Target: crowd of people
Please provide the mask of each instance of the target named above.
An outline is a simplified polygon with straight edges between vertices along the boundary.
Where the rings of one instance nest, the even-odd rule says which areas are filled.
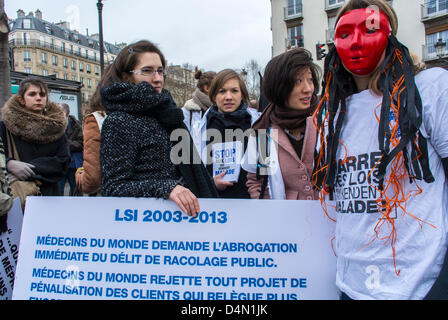
[[[40,196],[63,196],[65,183],[69,181],[70,195],[161,198],[174,201],[185,214],[194,216],[200,212],[199,198],[303,200],[335,201],[337,271],[336,280],[343,299],[436,299],[448,297],[448,260],[446,256],[448,221],[448,127],[443,123],[448,117],[448,72],[440,68],[425,69],[396,37],[398,26],[396,14],[387,2],[382,0],[348,0],[336,18],[335,44],[326,57],[324,72],[313,62],[311,53],[302,48],[294,49],[273,58],[265,67],[260,100],[268,101],[268,105],[257,105],[239,74],[231,69],[196,73],[197,87],[184,106],[177,106],[165,85],[166,59],[158,47],[149,41],[143,40],[126,46],[104,73],[82,122],[71,116],[67,105],[57,105],[48,100],[48,88],[42,80],[30,78],[22,81],[18,92],[3,106],[0,127],[1,188],[0,193],[1,228],[5,230],[5,219],[13,197],[18,197],[19,182],[32,183]],[[381,285],[374,288],[365,285],[366,271],[373,264],[381,276]],[[361,188],[371,190],[366,197],[360,195]]]

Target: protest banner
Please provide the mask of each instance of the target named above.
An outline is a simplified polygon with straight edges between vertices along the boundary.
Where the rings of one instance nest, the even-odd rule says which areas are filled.
[[[220,174],[225,171],[226,173],[222,180],[232,182],[237,182],[240,172],[241,161],[242,155],[242,145],[241,141],[233,141],[231,142],[221,143],[217,143],[212,146],[213,162],[213,175],[214,177]]]
[[[80,198],[32,197],[27,200],[27,212],[24,219],[13,299],[102,299],[169,300],[272,300],[339,299],[335,283],[336,260],[331,244],[335,224],[326,217],[318,201],[232,200],[200,199],[201,212],[195,219],[182,214],[172,201],[148,199],[84,197]]]
[[[22,210],[19,197],[13,201],[13,205],[8,214],[7,222],[8,230],[0,236],[0,300],[10,300],[12,297],[18,253],[21,232],[23,217]]]

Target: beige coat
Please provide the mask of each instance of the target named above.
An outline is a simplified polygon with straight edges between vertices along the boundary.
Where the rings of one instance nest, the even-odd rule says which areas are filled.
[[[313,186],[311,180],[313,172],[314,160],[314,152],[316,144],[317,132],[310,116],[307,120],[307,124],[301,158],[300,159],[291,144],[287,135],[281,128],[273,125],[273,129],[278,129],[278,140],[274,141],[277,143],[277,151],[281,174],[283,180],[285,193],[285,199],[290,200],[314,200],[318,199],[318,195]],[[252,199],[258,199],[261,191],[261,187],[263,179],[257,179],[255,173],[249,173],[247,177],[248,179],[246,184]],[[267,187],[264,196],[265,199],[269,199],[269,191]]]

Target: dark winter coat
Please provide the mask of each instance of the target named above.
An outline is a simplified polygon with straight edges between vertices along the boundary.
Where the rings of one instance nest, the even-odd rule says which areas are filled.
[[[75,117],[70,115],[68,118],[68,123],[66,131],[67,137],[69,142],[70,150],[71,153],[83,152],[83,131],[81,123]]]
[[[184,164],[176,165],[172,163],[170,156],[172,145],[169,134],[176,128],[185,128],[181,109],[176,107],[172,98],[168,91],[164,90],[159,94],[149,83],[143,82],[138,85],[126,83],[116,83],[111,86],[101,90],[102,102],[108,115],[103,124],[101,135],[101,163],[102,195],[120,197],[153,197],[167,199],[174,187],[178,184],[187,186],[197,197],[216,197],[217,193],[212,180],[201,164],[195,165]]]
[[[2,122],[0,122],[0,135],[4,143],[5,153],[8,157],[9,151],[6,142],[6,129],[8,129],[11,133],[19,155],[20,161],[29,163],[35,166],[32,170],[36,173],[28,180],[37,180],[43,183],[40,187],[42,196],[59,196],[60,194],[58,183],[66,173],[70,162],[69,147],[65,132],[67,121],[63,112],[57,105],[51,102],[47,105],[46,110],[42,116],[28,111],[22,106],[18,100],[16,95],[6,102],[2,110]]]

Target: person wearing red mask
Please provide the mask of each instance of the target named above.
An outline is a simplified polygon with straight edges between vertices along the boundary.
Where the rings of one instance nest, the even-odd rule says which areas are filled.
[[[418,70],[407,48],[395,38],[398,26],[397,16],[389,4],[382,0],[349,0],[336,18],[335,45],[326,57],[322,98],[314,117],[319,133],[318,155],[313,180],[321,190],[321,200],[336,200],[336,223],[335,250],[337,257],[337,272],[336,281],[344,299],[448,299],[448,267],[446,261],[448,221],[448,129],[445,124],[448,117],[448,72],[440,68]]]

